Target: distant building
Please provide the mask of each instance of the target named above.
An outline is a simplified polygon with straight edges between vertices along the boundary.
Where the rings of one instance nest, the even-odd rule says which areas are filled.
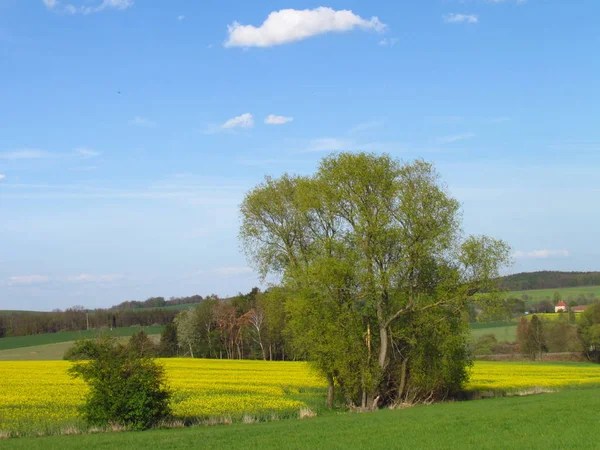
[[[574,306],[570,308],[570,310],[577,313],[585,311],[585,309],[589,306],[587,305],[583,305],[581,306]]]
[[[556,313],[561,312],[565,312],[568,310],[568,306],[565,302],[561,301],[557,303],[555,307],[555,311]]]

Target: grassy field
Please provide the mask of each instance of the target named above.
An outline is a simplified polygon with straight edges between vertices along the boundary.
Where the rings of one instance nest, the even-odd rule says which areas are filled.
[[[143,330],[149,335],[161,333],[164,327],[160,326],[152,327],[123,327],[119,328],[83,331],[76,331],[49,333],[26,336],[0,338],[0,351],[3,350],[13,349],[69,342],[84,338],[94,338],[100,335],[107,334],[116,337],[129,337],[138,331]]]
[[[595,294],[595,298],[600,299],[600,286],[583,286],[581,287],[548,289],[546,289],[519,291],[510,291],[508,294],[517,298],[521,299],[524,294],[528,296],[527,304],[533,304],[545,300],[553,301],[554,292],[559,292],[563,301],[576,300],[579,295]]]
[[[471,334],[474,341],[484,335],[493,334],[499,342],[508,341],[516,341],[516,330],[517,324],[510,322],[503,322],[501,323],[479,324],[471,324]]]
[[[22,361],[26,360],[37,361],[62,360],[65,352],[73,345],[74,341],[69,341],[60,343],[26,347],[21,347],[13,349],[4,350],[0,350],[0,361]]]
[[[62,360],[65,352],[76,342],[74,341],[67,341],[54,344],[50,344],[34,346],[22,347],[4,350],[0,350],[0,361],[43,361]],[[160,334],[150,334],[149,336],[154,342],[158,343],[160,340]],[[122,336],[117,338],[126,342],[129,338],[129,336]]]
[[[82,449],[111,448],[128,449],[151,448],[188,449],[196,448],[211,449],[346,449],[350,448],[389,449],[506,449],[510,448],[529,449],[598,449],[597,425],[600,420],[600,388],[594,388],[523,397],[503,398],[415,407],[409,409],[358,414],[332,414],[307,420],[291,420],[254,424],[237,424],[229,426],[199,427],[131,433],[132,432],[68,436],[11,439],[2,442],[2,449]]]

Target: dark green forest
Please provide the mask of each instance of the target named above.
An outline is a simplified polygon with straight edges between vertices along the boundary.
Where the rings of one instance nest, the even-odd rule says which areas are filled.
[[[540,272],[518,273],[499,278],[500,287],[509,291],[515,291],[539,289],[551,289],[600,285],[600,272],[571,272],[549,271],[538,271]]]

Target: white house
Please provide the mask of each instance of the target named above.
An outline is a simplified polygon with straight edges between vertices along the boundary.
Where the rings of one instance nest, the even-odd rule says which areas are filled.
[[[561,301],[557,303],[555,307],[555,311],[556,313],[561,312],[566,312],[568,309],[568,307],[566,303],[562,301]]]

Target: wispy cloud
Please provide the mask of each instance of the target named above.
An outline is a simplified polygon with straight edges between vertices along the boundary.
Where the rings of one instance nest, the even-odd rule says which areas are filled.
[[[230,119],[221,125],[221,129],[227,130],[229,129],[242,128],[246,129],[254,127],[254,119],[252,113],[246,113],[239,116]]]
[[[440,143],[452,143],[467,140],[475,137],[476,135],[477,134],[470,132],[466,132],[468,133],[462,133],[454,135],[442,137],[438,139],[439,144]]]
[[[133,126],[146,127],[152,127],[157,126],[155,122],[147,118],[139,116],[135,116],[131,121],[130,119],[129,124]]]
[[[0,181],[5,179],[7,177],[3,174],[0,174]]]
[[[8,285],[31,285],[44,284],[50,282],[50,277],[43,275],[25,275],[21,276],[12,276],[8,278]]]
[[[545,249],[543,250],[536,250],[527,252],[523,251],[517,251],[512,255],[517,259],[546,259],[554,257],[569,257],[571,253],[567,250],[551,250]]]
[[[311,140],[308,146],[303,152],[320,152],[337,151],[341,151],[348,150],[352,146],[352,142],[344,139],[338,138],[319,138]]]
[[[267,47],[291,43],[324,33],[349,31],[358,28],[381,32],[387,27],[376,16],[369,19],[364,19],[349,10],[334,10],[328,7],[319,7],[311,10],[307,9],[303,10],[286,9],[270,13],[266,20],[258,27],[251,25],[243,25],[236,21],[228,27],[229,39],[224,43],[225,47]]]
[[[387,46],[392,47],[399,43],[400,41],[400,39],[396,38],[385,38],[381,40],[377,43],[381,46]]]
[[[84,274],[72,275],[65,277],[65,281],[69,282],[80,283],[107,283],[116,281],[120,280],[124,278],[124,276],[120,274],[90,274],[82,273]]]
[[[99,156],[100,154],[99,152],[90,148],[86,147],[80,147],[75,150],[75,153],[83,158],[88,159],[90,159]]]
[[[73,15],[78,14],[84,14],[84,15],[96,13],[111,9],[116,10],[124,10],[133,6],[134,2],[133,0],[105,0],[90,2],[84,2],[87,4],[79,5],[71,3],[65,3],[58,0],[42,0],[46,7],[50,10],[58,12],[62,12]]]
[[[280,116],[271,114],[270,113],[265,120],[265,124],[272,125],[280,125],[285,124],[294,120],[293,117]]]
[[[367,121],[369,122],[364,122],[357,125],[351,128],[349,131],[350,134],[363,132],[371,129],[378,128],[382,127],[384,123],[383,121]]]
[[[452,13],[444,16],[443,18],[445,23],[460,24],[458,23],[474,24],[478,24],[479,20],[477,15],[469,14],[464,14]]]
[[[182,21],[186,18],[185,17],[184,15],[179,15],[177,18],[177,20],[181,22]]]
[[[11,160],[31,159],[35,159],[48,158],[53,156],[53,154],[49,152],[42,150],[25,148],[23,149],[18,149],[10,151],[4,152],[0,152],[0,159]]]

